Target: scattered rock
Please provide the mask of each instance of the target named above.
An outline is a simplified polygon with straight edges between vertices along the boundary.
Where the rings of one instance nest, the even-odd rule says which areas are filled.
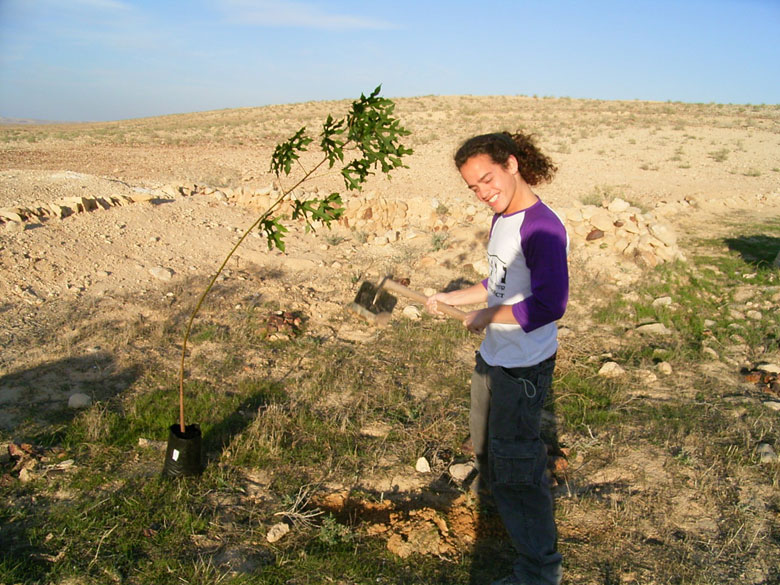
[[[265,333],[269,338],[278,339],[288,339],[300,335],[304,322],[304,315],[298,311],[274,311],[267,315],[265,321]]]
[[[656,374],[649,370],[638,370],[636,373],[639,379],[642,384],[651,384],[656,383],[658,379]]]
[[[764,363],[757,365],[755,369],[768,374],[775,374],[780,375],[780,365],[772,363]]]
[[[430,473],[431,471],[430,463],[428,461],[425,457],[420,457],[417,461],[415,467],[416,471],[420,473]]]
[[[0,209],[0,219],[17,223],[22,224],[24,221],[24,217],[19,213],[24,211],[20,209]]]
[[[375,438],[385,438],[389,434],[392,429],[392,426],[386,423],[379,422],[375,423],[371,423],[364,426],[360,429],[360,434],[363,436]]]
[[[762,403],[764,404],[763,405],[771,410],[775,411],[780,412],[780,401],[766,401]]]
[[[53,470],[57,470],[62,471],[70,469],[75,465],[75,460],[72,459],[68,459],[63,461],[56,463],[47,467],[47,469]]]
[[[719,355],[714,349],[706,346],[702,348],[702,353],[706,356],[712,359],[717,360],[718,360],[720,356]]]
[[[81,409],[88,408],[92,403],[92,399],[89,395],[82,393],[75,393],[70,395],[68,401],[68,407],[72,409]]]
[[[598,373],[599,376],[610,379],[620,378],[626,374],[625,369],[615,362],[606,362],[600,369]]]
[[[665,336],[671,334],[671,330],[666,327],[663,323],[650,323],[641,325],[636,328],[636,331],[641,334],[654,335],[660,335]]]
[[[669,307],[672,303],[672,298],[668,296],[663,296],[665,297],[660,297],[656,299],[652,302],[652,306],[656,308],[663,307]]]
[[[421,317],[421,312],[419,308],[413,305],[408,305],[410,306],[405,307],[403,311],[403,315],[408,318],[412,320],[419,320]]]
[[[265,539],[270,543],[274,543],[277,542],[290,532],[290,528],[288,524],[282,522],[274,525],[269,529]]]
[[[766,443],[762,443],[757,446],[756,452],[759,458],[759,462],[762,464],[767,464],[776,463],[778,460],[778,456],[774,449],[770,444]]]
[[[672,365],[665,361],[663,362],[659,362],[656,366],[657,370],[662,374],[666,376],[671,375],[673,371]]]
[[[170,281],[173,277],[174,271],[168,268],[157,266],[149,269],[149,273],[155,278],[162,281]]]
[[[452,479],[459,482],[463,482],[474,472],[476,468],[473,462],[468,462],[466,463],[460,463],[454,464],[449,467],[449,474]]]
[[[24,484],[29,482],[35,479],[37,475],[29,469],[24,466],[19,472],[18,476],[21,483]]]
[[[490,268],[488,262],[485,260],[479,260],[472,263],[472,266],[475,272],[480,275],[485,276],[489,275]]]

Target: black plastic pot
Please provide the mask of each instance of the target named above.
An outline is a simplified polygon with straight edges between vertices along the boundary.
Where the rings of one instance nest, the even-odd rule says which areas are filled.
[[[201,452],[201,430],[198,424],[187,425],[183,434],[177,422],[169,427],[169,435],[163,471],[163,476],[170,477],[177,477],[197,475],[201,474],[204,468]]]

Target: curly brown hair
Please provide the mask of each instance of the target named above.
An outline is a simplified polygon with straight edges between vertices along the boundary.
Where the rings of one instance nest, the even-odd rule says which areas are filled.
[[[509,156],[514,156],[518,162],[519,172],[527,184],[532,186],[551,181],[557,169],[550,158],[542,153],[536,145],[533,136],[520,133],[499,132],[472,137],[463,143],[455,154],[454,159],[456,165],[459,170],[471,157],[481,154],[489,155],[494,163],[506,166]]]

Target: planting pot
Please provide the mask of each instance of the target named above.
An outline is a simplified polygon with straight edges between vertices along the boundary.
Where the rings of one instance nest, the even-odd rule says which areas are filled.
[[[198,424],[187,425],[183,434],[180,426],[177,422],[169,427],[169,434],[163,471],[163,476],[170,477],[177,477],[197,475],[201,474],[204,468],[202,461],[201,448],[201,430]]]

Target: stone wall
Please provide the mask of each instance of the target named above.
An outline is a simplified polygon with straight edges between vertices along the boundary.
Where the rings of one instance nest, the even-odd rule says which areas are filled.
[[[661,220],[652,212],[643,211],[618,197],[601,205],[579,204],[566,208],[556,209],[566,226],[570,237],[572,257],[583,263],[589,271],[608,275],[613,282],[631,281],[642,269],[654,267],[665,262],[686,259],[678,246],[677,236],[671,226]],[[372,192],[364,192],[344,198],[345,212],[340,222],[343,227],[363,233],[367,242],[385,244],[398,240],[403,231],[432,233],[477,226],[483,229],[490,225],[490,209],[461,201],[448,205],[427,196],[410,196],[402,200],[390,199]],[[31,220],[53,217],[63,218],[75,213],[82,213],[140,201],[171,199],[182,196],[207,196],[226,204],[240,205],[261,213],[283,196],[275,185],[256,188],[245,187],[220,189],[201,185],[167,185],[157,189],[138,189],[132,195],[108,195],[101,197],[66,197],[50,202],[40,202],[32,206],[0,209],[0,223],[5,223],[7,229]],[[297,190],[287,195],[278,210],[279,214],[291,213],[293,198],[310,199],[319,196],[317,189],[310,192]]]

